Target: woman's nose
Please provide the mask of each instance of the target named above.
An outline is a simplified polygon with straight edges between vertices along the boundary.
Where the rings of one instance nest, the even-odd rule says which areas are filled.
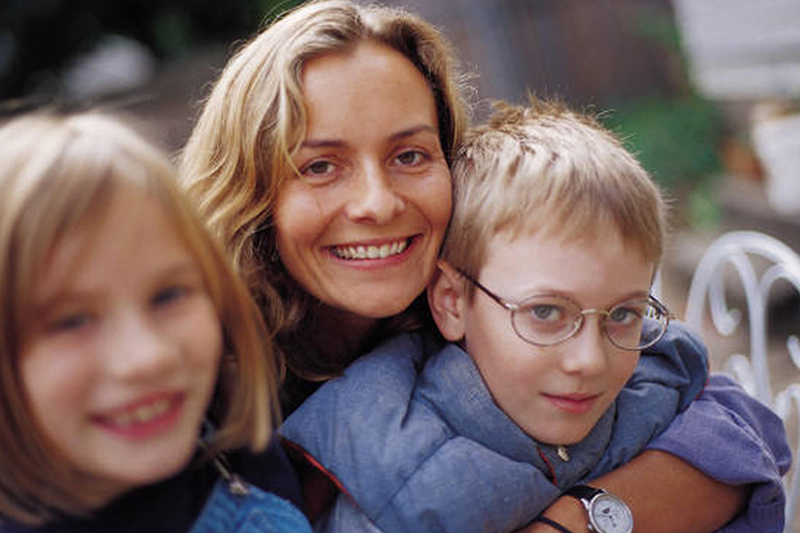
[[[363,223],[384,224],[390,221],[405,209],[405,202],[395,189],[397,185],[388,171],[378,164],[365,164],[354,176],[349,200],[346,207],[347,216],[355,221]]]

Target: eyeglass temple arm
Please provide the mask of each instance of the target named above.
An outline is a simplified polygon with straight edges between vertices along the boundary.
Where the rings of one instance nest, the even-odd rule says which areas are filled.
[[[454,269],[467,280],[478,288],[493,300],[500,305],[505,308],[511,310],[515,310],[516,306],[504,300],[484,286],[482,284],[459,268]]]
[[[676,320],[680,318],[672,312],[667,305],[660,301],[657,297],[650,293],[649,298],[656,302],[658,305],[666,311],[667,319],[670,320]]]

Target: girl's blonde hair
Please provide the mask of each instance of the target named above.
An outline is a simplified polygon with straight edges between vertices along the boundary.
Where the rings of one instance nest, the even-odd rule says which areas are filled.
[[[162,207],[203,273],[205,285],[217,311],[223,330],[225,350],[221,361],[218,382],[207,416],[218,427],[209,445],[210,452],[247,446],[255,450],[263,449],[277,420],[277,373],[260,315],[244,284],[236,276],[225,255],[177,187],[174,169],[166,156],[117,118],[94,111],[71,115],[43,112],[17,118],[0,127],[0,314],[0,515],[27,524],[40,524],[61,513],[78,514],[90,512],[85,477],[70,466],[37,425],[21,379],[20,359],[32,304],[32,293],[53,250],[69,232],[85,220],[101,225],[105,206],[122,184],[137,186]]]
[[[443,258],[477,280],[485,263],[489,241],[499,232],[542,232],[573,240],[603,238],[605,232],[617,231],[625,244],[656,265],[662,257],[666,228],[666,204],[658,187],[636,159],[615,137],[592,117],[569,109],[559,100],[543,101],[532,96],[528,108],[499,103],[488,124],[473,129],[455,159],[452,171],[454,186],[453,213],[442,250]]]
[[[449,162],[468,123],[468,111],[461,94],[461,82],[456,73],[455,57],[448,42],[436,28],[418,17],[396,8],[360,5],[350,0],[323,0],[309,2],[286,14],[247,43],[228,63],[206,101],[202,112],[182,155],[181,176],[188,188],[199,200],[201,211],[215,234],[221,238],[257,298],[270,327],[280,334],[298,327],[308,310],[310,299],[284,270],[277,257],[272,217],[278,191],[283,181],[296,173],[290,159],[306,135],[307,112],[302,91],[301,77],[305,63],[326,54],[346,53],[365,41],[380,43],[402,54],[423,74],[433,93],[436,104],[441,145]],[[327,361],[317,360],[308,351],[296,349],[287,354],[290,368],[312,374],[337,372]]]

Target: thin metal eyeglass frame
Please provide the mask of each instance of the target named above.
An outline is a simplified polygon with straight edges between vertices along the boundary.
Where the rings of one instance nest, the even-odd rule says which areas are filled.
[[[523,336],[518,330],[513,315],[521,308],[522,304],[507,301],[458,268],[459,273],[499,305],[511,313],[510,319],[516,335],[526,343],[537,346],[553,346],[565,342],[576,335],[582,328],[587,314],[597,314],[604,318],[608,317],[613,309],[624,302],[605,310],[597,309],[582,309],[576,305],[580,310],[579,318],[574,323],[574,329],[562,339],[549,343],[535,342]],[[667,307],[652,295],[648,295],[646,299],[664,314],[666,319],[662,331],[652,340],[647,344],[634,348],[623,346],[616,342],[601,323],[601,330],[613,345],[621,349],[631,351],[640,351],[655,345],[664,335],[673,316]],[[570,300],[564,297],[559,296],[562,300]]]

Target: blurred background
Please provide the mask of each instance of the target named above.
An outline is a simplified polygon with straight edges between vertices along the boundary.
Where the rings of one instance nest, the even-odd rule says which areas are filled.
[[[436,24],[455,43],[464,70],[469,74],[476,121],[485,118],[494,98],[523,103],[529,90],[540,95],[558,95],[577,107],[593,111],[623,138],[673,199],[673,234],[663,276],[665,298],[674,310],[681,312],[691,273],[702,251],[715,236],[732,229],[765,230],[800,251],[800,1],[791,0],[406,0],[385,2],[404,6]],[[297,0],[1,0],[0,5],[0,113],[8,115],[55,99],[120,107],[142,118],[168,149],[178,152],[189,134],[201,100],[236,47]],[[778,323],[797,324],[798,295],[786,290],[774,305]]]

